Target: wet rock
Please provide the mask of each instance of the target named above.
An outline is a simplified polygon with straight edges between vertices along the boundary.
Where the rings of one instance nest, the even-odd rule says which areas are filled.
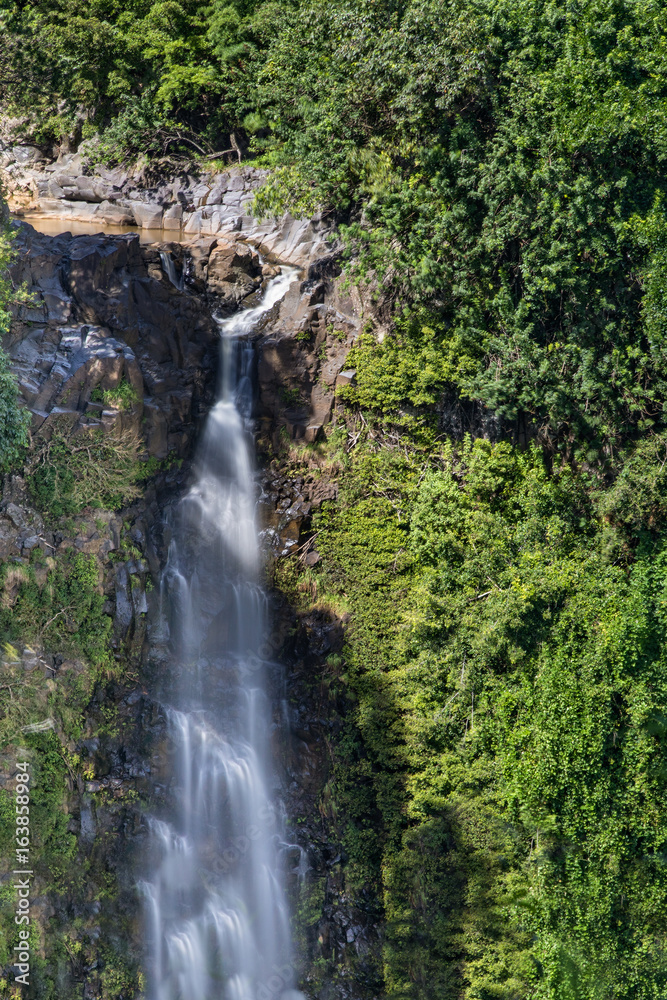
[[[84,842],[90,842],[94,840],[97,832],[97,825],[92,805],[90,802],[84,800],[81,808],[80,821],[80,836]],[[89,792],[98,791],[97,782],[86,782],[86,790]]]
[[[120,565],[116,571],[115,596],[115,617],[114,626],[115,632],[118,638],[124,637],[127,633],[130,627],[133,616],[133,608],[130,593],[129,575],[125,565]]]
[[[217,238],[207,238],[194,241],[186,245],[186,270],[188,281],[199,291],[204,291],[206,287],[209,259],[212,251],[217,245]]]

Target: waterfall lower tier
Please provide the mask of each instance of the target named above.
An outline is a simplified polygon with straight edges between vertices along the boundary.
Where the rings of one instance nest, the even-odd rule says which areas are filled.
[[[259,583],[259,557],[249,419],[252,406],[252,348],[245,338],[265,311],[284,295],[295,274],[292,270],[271,282],[260,306],[221,322],[222,359],[219,398],[207,421],[197,458],[195,483],[179,504],[169,524],[169,553],[161,584],[161,618],[157,628],[168,643],[170,665],[161,698],[165,707],[174,776],[174,807],[169,816],[151,819],[152,876],[143,884],[150,946],[152,993],[155,1000],[271,1000],[294,995],[289,920],[284,888],[284,861],[293,854],[283,835],[280,811],[271,792],[270,746],[271,714],[264,688],[264,665],[259,653],[265,634],[265,599]]]

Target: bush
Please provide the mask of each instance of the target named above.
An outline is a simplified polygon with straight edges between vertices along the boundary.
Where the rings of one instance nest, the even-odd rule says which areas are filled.
[[[34,502],[39,509],[57,517],[74,514],[88,507],[116,510],[141,494],[139,483],[155,470],[155,462],[140,460],[143,444],[134,432],[105,432],[98,431],[68,437],[56,432],[31,458],[27,467],[27,482]],[[122,392],[120,399],[122,405],[129,395]]]

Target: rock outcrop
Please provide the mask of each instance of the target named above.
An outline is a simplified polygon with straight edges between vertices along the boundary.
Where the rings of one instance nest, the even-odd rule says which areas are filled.
[[[121,428],[142,434],[149,455],[162,460],[171,452],[185,458],[197,428],[217,366],[218,331],[206,303],[200,297],[176,289],[160,268],[158,253],[141,246],[137,236],[44,236],[23,225],[17,237],[18,254],[11,273],[15,283],[25,285],[31,300],[19,307],[6,345],[22,396],[32,415],[33,434],[48,438],[54,424],[67,424],[69,431]],[[123,383],[132,390],[114,402],[114,391]]]
[[[277,270],[262,264],[256,252],[237,237],[199,239],[187,244],[142,245],[137,236],[44,236],[26,225],[20,226],[12,278],[29,291],[29,301],[19,307],[6,345],[25,405],[31,411],[33,434],[48,438],[55,422],[71,431],[120,428],[142,434],[149,455],[162,460],[169,453],[187,456],[217,368],[218,329],[211,315],[235,309]],[[359,328],[363,305],[356,297],[340,293],[334,260],[327,278],[320,263],[311,266],[304,281],[297,280],[257,336],[258,413],[261,433],[276,446],[285,431],[290,439],[315,442],[331,419],[337,384],[352,376],[343,373],[347,355]],[[113,405],[114,391],[122,384],[131,387],[131,406],[121,397]]]
[[[346,363],[347,355],[359,331],[364,310],[357,292],[344,293],[338,280],[340,269],[333,256],[310,266],[305,281],[294,285],[281,305],[280,309],[258,342],[259,417],[263,434],[271,438],[274,451],[278,449],[280,435],[287,434],[288,438],[312,443],[319,438],[332,417],[337,380]]]
[[[32,146],[0,146],[0,176],[7,193],[10,210],[30,222],[31,217],[57,221],[65,227],[74,223],[90,224],[94,226],[135,226],[145,231],[162,232],[162,239],[184,240],[236,233],[257,247],[265,257],[275,257],[305,267],[325,251],[330,229],[321,219],[297,220],[287,214],[280,220],[256,221],[250,207],[266,175],[253,167],[237,166],[214,172],[195,173],[195,168],[179,169],[173,162],[145,165],[132,171],[98,165],[92,169],[86,167],[82,153],[66,153],[53,162],[44,159],[40,151]]]
[[[206,272],[206,284],[209,291],[222,297],[227,301],[237,305],[247,296],[260,287],[262,280],[262,268],[257,254],[239,243],[218,240],[212,248],[208,260]]]

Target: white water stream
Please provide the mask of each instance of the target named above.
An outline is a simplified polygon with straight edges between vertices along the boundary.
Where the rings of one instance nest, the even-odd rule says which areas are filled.
[[[178,275],[175,262],[171,254],[166,251],[159,251],[162,269],[167,276],[172,285],[181,291],[183,290],[184,278],[183,274]]]
[[[283,886],[283,860],[289,853],[271,787],[270,746],[271,715],[265,692],[260,648],[265,638],[265,598],[259,583],[259,558],[250,428],[252,346],[246,339],[262,315],[283,297],[297,273],[291,268],[269,283],[261,305],[220,322],[222,359],[219,397],[207,420],[195,464],[195,483],[177,507],[171,522],[168,559],[161,582],[162,630],[169,651],[165,703],[175,778],[175,807],[168,819],[150,820],[154,870],[149,881],[141,884],[146,901],[152,997],[157,1000],[291,1000],[303,996],[294,990],[288,912]]]

